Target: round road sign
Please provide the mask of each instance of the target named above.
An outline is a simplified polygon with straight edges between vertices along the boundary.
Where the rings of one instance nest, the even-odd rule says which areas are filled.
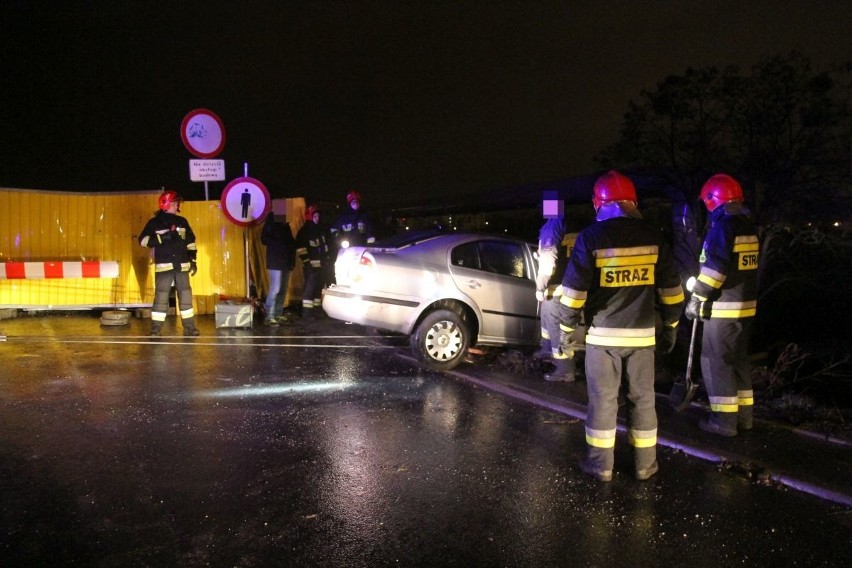
[[[212,111],[205,109],[196,109],[187,114],[181,124],[181,137],[186,148],[195,156],[206,159],[217,156],[223,149],[225,142],[225,130],[221,119]]]
[[[221,198],[221,205],[222,211],[227,218],[234,223],[241,226],[247,226],[264,218],[268,213],[271,207],[271,202],[269,192],[262,182],[250,177],[241,177],[233,180],[224,188]]]

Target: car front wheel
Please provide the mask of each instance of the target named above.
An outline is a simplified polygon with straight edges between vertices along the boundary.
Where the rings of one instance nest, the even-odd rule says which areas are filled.
[[[458,313],[448,310],[436,310],[425,317],[418,326],[412,336],[412,349],[416,357],[430,368],[438,370],[448,370],[453,368],[461,362],[470,342],[470,332],[467,325]]]

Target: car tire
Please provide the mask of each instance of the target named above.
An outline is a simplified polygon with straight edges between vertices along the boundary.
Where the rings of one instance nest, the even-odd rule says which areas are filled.
[[[416,358],[430,368],[437,370],[450,370],[456,366],[462,361],[470,342],[470,331],[468,326],[459,314],[450,310],[436,310],[425,317],[417,327],[411,339],[411,346]]]

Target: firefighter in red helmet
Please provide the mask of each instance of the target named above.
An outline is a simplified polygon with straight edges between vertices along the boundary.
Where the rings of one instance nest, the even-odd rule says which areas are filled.
[[[296,238],[296,254],[302,263],[304,279],[302,303],[302,316],[308,318],[314,318],[316,313],[315,308],[321,307],[322,291],[324,283],[323,276],[323,261],[328,251],[328,245],[325,230],[320,224],[320,209],[315,205],[310,205],[305,212],[305,222],[299,231]]]
[[[691,320],[699,319],[703,321],[702,347],[700,361],[703,376],[710,403],[710,414],[699,422],[700,429],[719,435],[730,437],[737,435],[738,431],[751,429],[753,425],[753,394],[748,352],[750,333],[757,306],[757,274],[759,251],[759,240],[750,212],[745,205],[742,187],[737,180],[726,174],[716,174],[708,179],[701,189],[700,198],[709,212],[708,227],[699,259],[700,269],[684,314]]]
[[[189,277],[197,273],[196,259],[197,255],[196,239],[187,219],[179,215],[182,198],[177,192],[168,189],[160,195],[158,201],[159,209],[144,227],[139,237],[140,245],[154,249],[155,283],[155,294],[151,314],[152,320],[151,335],[160,335],[169,307],[169,297],[173,284],[177,291],[177,300],[185,336],[196,336],[200,333],[195,324],[195,317],[192,301],[192,291]]]
[[[596,212],[596,222],[579,233],[562,280],[560,340],[565,350],[573,349],[571,337],[583,315],[586,327],[585,369],[589,401],[585,428],[588,451],[580,466],[583,471],[601,481],[610,481],[613,476],[619,390],[624,376],[627,405],[628,438],[634,450],[634,471],[637,479],[646,480],[659,470],[656,458],[657,424],[654,385],[654,350],[670,351],[673,347],[684,295],[669,245],[655,228],[643,220],[638,210],[635,187],[630,179],[615,171],[610,171],[595,181],[593,202]],[[663,322],[663,332],[658,335],[655,324],[657,311]]]
[[[369,216],[362,208],[362,197],[359,192],[354,190],[347,193],[346,198],[349,209],[338,217],[330,229],[331,236],[337,249],[346,248],[350,246],[360,246],[371,244],[375,241],[372,222]]]

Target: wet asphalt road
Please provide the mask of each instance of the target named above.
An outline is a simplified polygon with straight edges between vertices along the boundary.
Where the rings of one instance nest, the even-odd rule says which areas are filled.
[[[136,320],[121,328],[101,327],[96,316],[62,315],[0,320],[0,366],[0,566],[169,566],[843,566],[849,563],[850,510],[776,486],[763,486],[671,450],[660,450],[661,473],[644,484],[624,475],[605,485],[581,474],[575,465],[585,447],[581,423],[413,366],[410,359],[396,356],[400,340],[372,335],[355,326],[340,326],[339,336],[321,335],[304,323],[273,330],[213,330],[213,317],[201,318],[202,338],[146,338],[147,322]],[[625,441],[619,438],[617,461],[630,463]]]

